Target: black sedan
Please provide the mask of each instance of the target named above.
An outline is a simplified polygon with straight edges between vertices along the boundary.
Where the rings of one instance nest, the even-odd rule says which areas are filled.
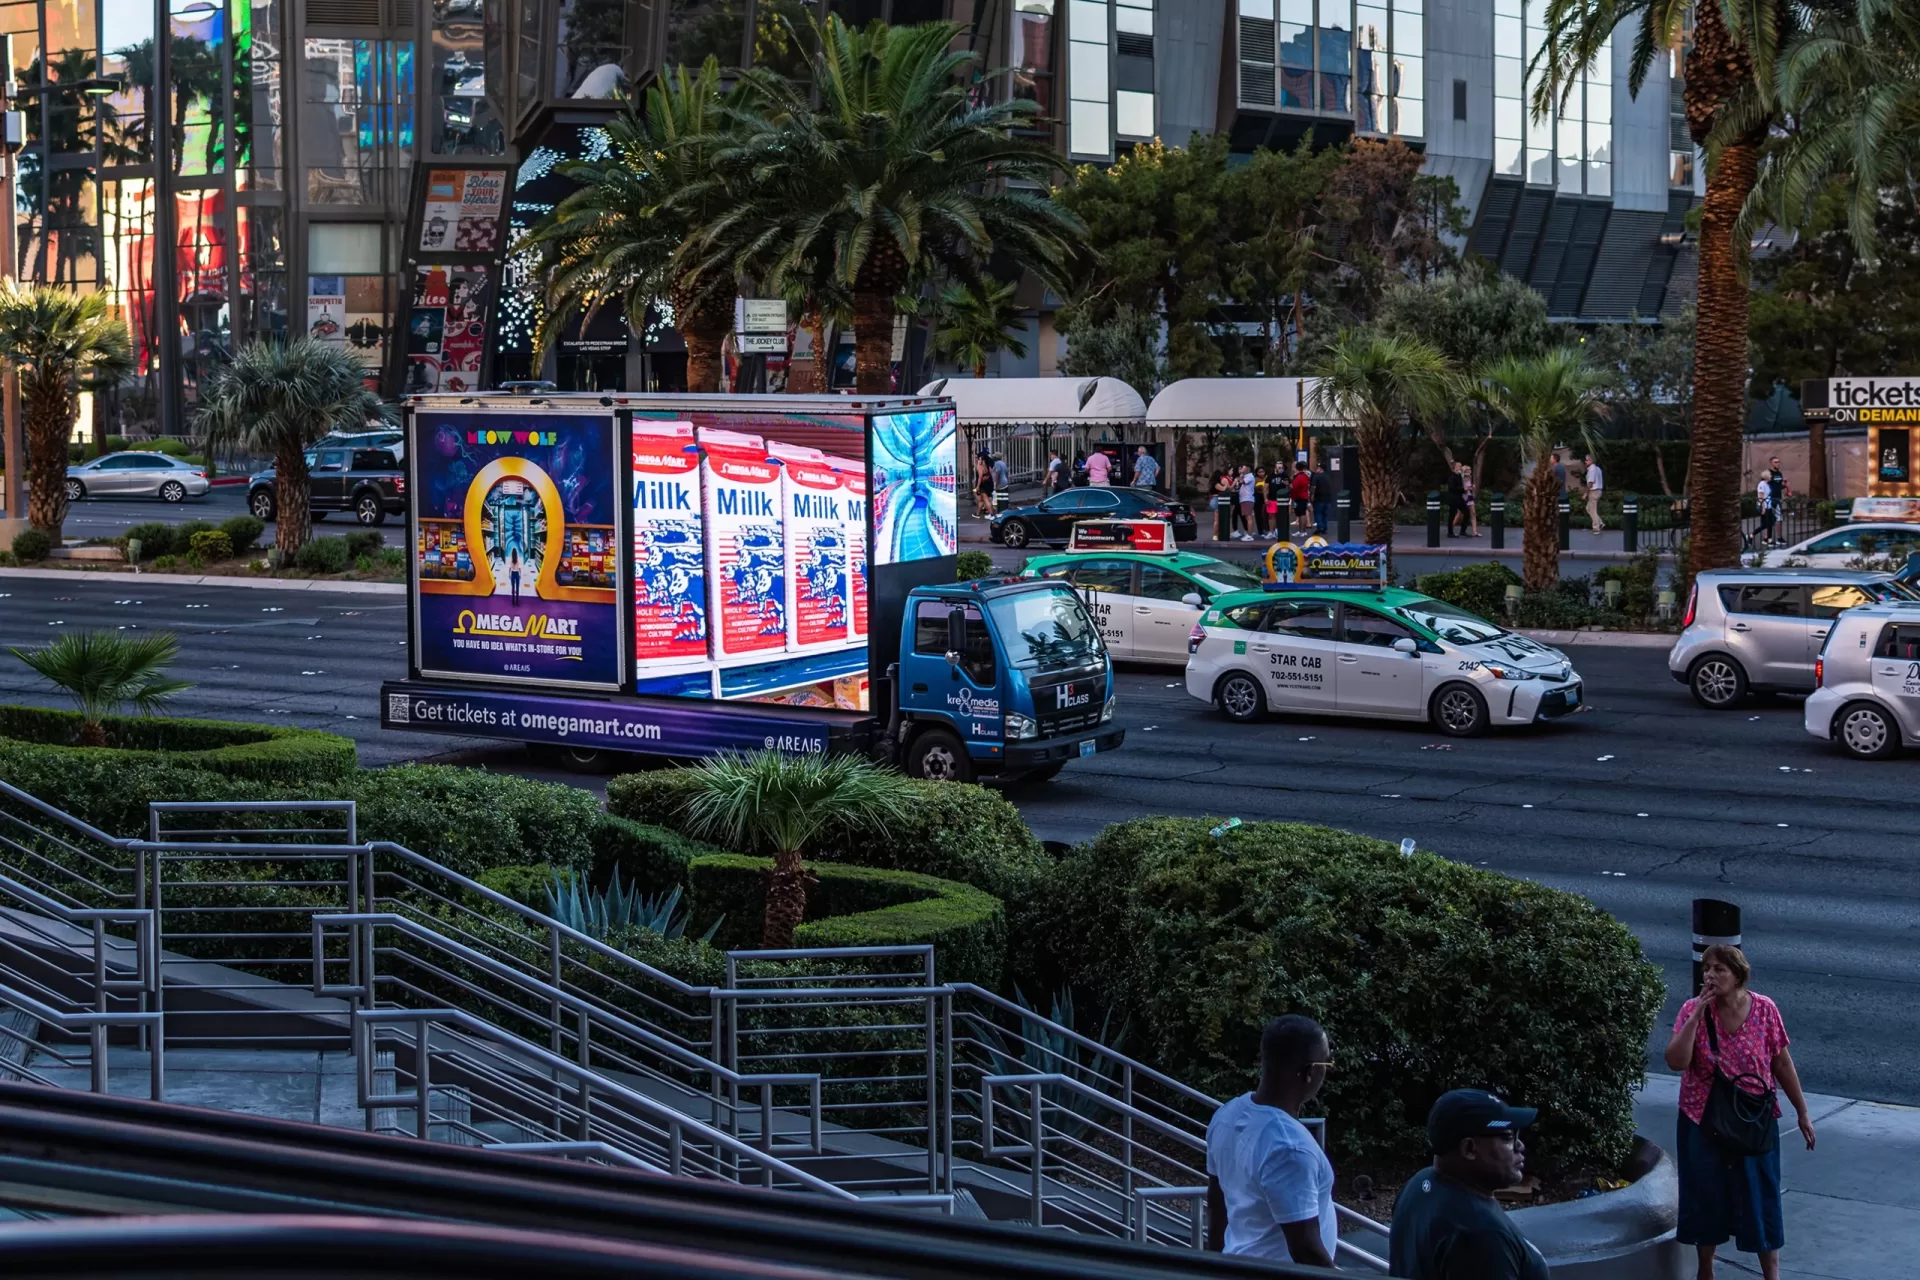
[[[1065,490],[1033,505],[1015,507],[996,515],[989,524],[990,540],[1018,550],[1033,544],[1066,544],[1072,524],[1084,519],[1142,519],[1170,521],[1177,542],[1197,539],[1197,525],[1190,507],[1147,488],[1090,486]]]

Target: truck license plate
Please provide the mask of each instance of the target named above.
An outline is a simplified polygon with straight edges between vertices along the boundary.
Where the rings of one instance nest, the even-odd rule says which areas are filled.
[[[1095,754],[1097,750],[1097,744],[1092,739],[1079,744],[1079,755],[1084,758]]]

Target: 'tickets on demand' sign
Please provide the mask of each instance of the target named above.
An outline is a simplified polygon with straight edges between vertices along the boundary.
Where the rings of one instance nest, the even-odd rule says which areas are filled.
[[[624,633],[618,602],[619,547],[615,485],[615,420],[611,414],[568,413],[551,407],[535,413],[419,412],[408,448],[415,466],[418,662],[421,674],[499,681],[523,680],[607,689],[619,687]]]

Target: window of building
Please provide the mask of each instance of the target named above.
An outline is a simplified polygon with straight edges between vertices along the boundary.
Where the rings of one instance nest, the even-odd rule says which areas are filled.
[[[1111,159],[1113,149],[1110,20],[1110,9],[1106,0],[1068,0],[1068,152],[1075,158]]]
[[[1115,72],[1115,132],[1120,138],[1147,139],[1156,135],[1153,0],[1115,0],[1113,15],[1116,47]]]
[[[1356,127],[1360,132],[1417,138],[1424,136],[1424,0],[1363,0],[1355,7],[1354,36],[1356,47]]]
[[[1522,177],[1530,184],[1557,188],[1565,194],[1611,195],[1612,135],[1612,40],[1599,47],[1592,65],[1555,109],[1541,118],[1534,115],[1534,98],[1545,74],[1531,65],[1546,41],[1546,0],[1494,0],[1494,172]]]
[[[1016,0],[1012,13],[1012,64],[1011,91],[1015,98],[1034,102],[1041,118],[1055,115],[1054,84],[1055,0]]]
[[[1464,122],[1468,119],[1467,104],[1467,92],[1468,86],[1466,81],[1457,79],[1453,82],[1453,119],[1458,122]]]

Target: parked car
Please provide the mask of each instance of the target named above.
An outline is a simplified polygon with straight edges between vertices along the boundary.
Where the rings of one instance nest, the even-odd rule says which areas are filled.
[[[1815,662],[1816,687],[1804,706],[1804,724],[1808,734],[1837,743],[1847,754],[1868,759],[1891,756],[1904,745],[1920,744],[1920,602],[1902,601],[1877,603],[1849,610],[1834,620]]]
[[[390,450],[367,448],[334,448],[323,442],[305,455],[309,472],[309,499],[312,516],[317,520],[334,511],[351,512],[359,523],[370,526],[383,524],[388,516],[406,514],[406,477],[398,459]],[[258,519],[271,522],[276,519],[276,468],[269,468],[249,478],[248,508]]]
[[[1815,686],[1815,661],[1836,617],[1849,608],[1872,603],[1911,599],[1915,593],[1888,573],[1840,569],[1728,569],[1698,574],[1683,617],[1681,633],[1669,656],[1670,675],[1687,685],[1700,706],[1718,711],[1736,706],[1751,692],[1809,693]]]
[[[1492,725],[1524,725],[1571,714],[1582,705],[1583,683],[1565,654],[1438,599],[1398,588],[1271,587],[1262,591],[1225,594],[1208,607],[1192,630],[1185,682],[1189,695],[1217,706],[1228,719],[1239,722],[1259,721],[1269,712],[1346,715],[1430,722],[1437,731],[1455,737],[1476,736]]]
[[[1864,558],[1889,558],[1897,564],[1904,561],[1909,553],[1920,548],[1920,523],[1871,521],[1844,525],[1806,539],[1791,547],[1771,549],[1748,557],[1755,567],[1847,568]]]
[[[1009,509],[994,516],[989,525],[989,539],[1018,550],[1034,543],[1065,544],[1073,524],[1081,519],[1131,519],[1166,520],[1172,524],[1176,541],[1191,541],[1197,538],[1197,525],[1190,507],[1147,488],[1121,487],[1089,487],[1064,490],[1037,503]]]
[[[210,486],[205,467],[157,452],[128,451],[114,453],[68,468],[65,489],[69,502],[95,497],[145,497],[175,503],[206,495]]]

